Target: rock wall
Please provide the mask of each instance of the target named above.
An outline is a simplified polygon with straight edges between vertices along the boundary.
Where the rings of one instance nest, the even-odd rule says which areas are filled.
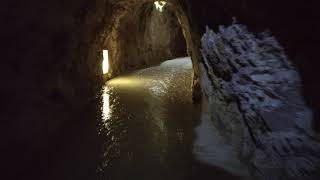
[[[320,140],[312,129],[312,112],[307,106],[301,94],[301,81],[298,73],[285,54],[283,49],[274,38],[267,33],[262,33],[255,35],[249,32],[245,26],[238,24],[234,24],[228,27],[220,26],[217,34],[208,28],[201,41],[202,46],[203,64],[201,63],[203,79],[202,83],[204,92],[208,99],[212,122],[227,136],[231,136],[238,128],[243,127],[243,143],[241,148],[240,157],[246,161],[251,166],[253,175],[261,179],[319,179],[320,159]],[[244,126],[234,126],[240,123]],[[232,115],[242,115],[237,117]]]
[[[108,1],[113,12],[108,19],[110,19],[110,23],[106,24],[103,32],[99,35],[105,39],[103,47],[111,50],[109,55],[110,63],[111,70],[107,76],[112,77],[129,70],[162,60],[168,57],[175,57],[180,56],[182,47],[186,46],[187,55],[190,56],[193,62],[193,79],[192,88],[194,89],[193,94],[194,100],[196,101],[200,100],[201,94],[199,83],[199,70],[198,63],[200,59],[199,44],[200,39],[197,34],[190,26],[190,18],[188,14],[187,7],[184,0],[168,0],[164,10],[164,14],[161,16],[154,17],[155,13],[153,6],[154,1],[150,0],[137,1],[137,0],[123,0],[119,1]],[[158,42],[156,43],[150,39],[150,22],[158,23],[163,20],[162,28],[166,27],[170,24],[170,28],[153,37],[157,39]],[[164,42],[164,40],[169,38],[163,38],[161,37],[166,36],[170,33],[171,43],[166,45],[172,48],[171,53],[167,48],[163,49],[159,44],[161,42],[165,44],[169,42]],[[181,39],[180,27],[182,32],[185,43]],[[159,59],[157,56],[159,54],[166,56]],[[147,43],[140,40],[142,39],[147,40]],[[155,62],[148,62],[153,58]],[[147,18],[145,14],[151,14]],[[131,37],[134,33],[137,37]],[[150,42],[154,42],[152,46],[150,46]],[[125,68],[124,64],[130,66]],[[145,33],[142,31],[145,27]],[[132,57],[132,61],[128,60]],[[136,51],[137,48],[141,50]],[[165,19],[169,20],[165,22]]]
[[[48,164],[49,152],[56,150],[55,142],[61,140],[77,121],[82,118],[87,107],[102,83],[102,79],[99,75],[101,71],[99,49],[102,44],[97,36],[101,30],[100,24],[105,22],[102,17],[112,12],[108,10],[107,1],[90,1],[86,0],[74,1],[41,1],[35,0],[24,2],[18,0],[2,1],[1,12],[1,41],[4,45],[0,70],[2,102],[4,107],[1,111],[1,123],[0,127],[2,147],[1,159],[3,159],[2,174],[2,179],[22,179],[32,174],[39,177],[48,170]],[[89,121],[93,119],[83,118],[83,120]]]
[[[146,3],[137,9],[133,9],[120,21],[121,25],[117,31],[118,35],[116,40],[107,39],[105,47],[111,50],[110,52],[118,55],[109,55],[114,59],[110,59],[112,66],[110,66],[111,71],[115,74],[121,73],[135,69],[160,63],[162,61],[179,57],[187,56],[186,40],[185,40],[177,16],[166,6],[164,7],[163,12],[158,11],[155,7],[153,3]],[[107,47],[112,47],[112,43],[116,43],[117,49]]]
[[[232,18],[236,17],[239,22],[246,25],[250,31],[256,33],[268,30],[275,36],[282,45],[286,53],[299,72],[301,76],[303,87],[302,91],[307,102],[315,113],[315,127],[320,130],[320,97],[318,92],[320,91],[320,85],[313,79],[320,76],[318,69],[320,65],[318,50],[320,47],[320,23],[318,23],[319,15],[319,2],[312,0],[307,2],[303,2],[296,0],[284,0],[280,1],[274,0],[259,1],[253,0],[202,0],[201,2],[190,0],[187,1],[192,28],[202,34],[206,31],[206,25],[216,31],[219,25],[228,25],[232,23]]]

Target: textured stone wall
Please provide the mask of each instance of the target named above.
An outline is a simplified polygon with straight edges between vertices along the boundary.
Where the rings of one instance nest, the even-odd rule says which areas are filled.
[[[97,37],[101,24],[106,22],[101,18],[112,12],[108,11],[106,1],[90,1],[86,0],[74,1],[42,1],[34,0],[26,2],[16,0],[2,1],[1,10],[1,43],[6,44],[2,54],[0,70],[2,86],[0,91],[4,107],[1,111],[1,123],[0,127],[2,147],[1,160],[3,158],[2,179],[21,179],[33,173],[39,177],[47,170],[49,154],[48,149],[54,149],[55,139],[59,139],[73,124],[78,118],[73,115],[83,116],[81,112],[102,83],[102,79],[97,76],[101,73],[98,50],[90,52],[90,48],[97,49],[102,45]]]
[[[158,12],[152,2],[141,5],[139,8],[133,8],[129,10],[130,12],[120,20],[120,25],[116,31],[117,35],[115,39],[106,38],[105,47],[110,50],[111,64],[110,69],[114,75],[135,69],[159,63],[159,62],[177,57],[187,56],[186,40],[184,38],[181,27],[175,14],[169,7],[165,6],[163,12]],[[118,48],[113,48],[115,46]]]
[[[317,135],[313,132],[312,125],[313,118],[311,110],[307,107],[301,93],[301,85],[300,76],[285,54],[283,49],[278,43],[275,38],[266,33],[255,35],[249,32],[244,25],[234,24],[228,27],[220,26],[217,34],[208,28],[202,39],[202,48],[203,62],[201,66],[203,72],[202,77],[202,83],[204,93],[207,98],[212,122],[228,139],[238,138],[236,132],[243,127],[243,141],[240,145],[240,157],[248,163],[255,178],[264,179],[315,179],[319,178],[320,160],[320,142]]]
[[[213,30],[217,30],[219,25],[228,25],[232,23],[232,18],[236,17],[239,23],[245,24],[251,31],[256,33],[268,30],[276,37],[283,47],[285,51],[299,72],[301,76],[303,87],[303,94],[315,114],[316,119],[315,124],[317,129],[320,129],[320,95],[319,97],[320,85],[313,79],[320,76],[318,69],[320,65],[318,51],[320,47],[320,23],[318,23],[319,15],[319,2],[313,0],[305,2],[294,0],[284,0],[280,1],[274,0],[263,1],[249,0],[202,0],[201,2],[192,0],[187,0],[191,20],[192,28],[198,30],[199,34],[203,34],[207,25]]]
[[[150,0],[136,1],[138,0],[129,0],[127,1],[124,0],[120,1],[110,1],[110,7],[112,7],[113,11],[112,15],[110,17],[106,16],[106,19],[110,19],[110,23],[106,24],[104,30],[100,36],[105,38],[104,44],[103,48],[111,49],[109,57],[110,61],[110,66],[116,68],[111,68],[110,72],[107,77],[112,77],[121,73],[125,71],[125,69],[121,62],[124,61],[128,61],[125,56],[123,59],[123,53],[122,49],[125,48],[125,44],[127,44],[128,38],[122,39],[121,36],[126,34],[120,32],[125,32],[128,30],[124,28],[131,23],[127,23],[130,18],[134,22],[138,22],[139,20],[137,15],[141,14],[143,10],[147,13],[147,11],[154,1]],[[200,39],[198,35],[190,25],[190,18],[188,10],[184,0],[168,0],[167,3],[166,8],[171,15],[167,17],[175,15],[181,28],[186,45],[187,53],[191,58],[193,63],[193,79],[192,88],[194,89],[193,93],[193,97],[196,102],[200,99],[201,93],[199,83],[199,68],[198,63],[201,58],[200,56],[199,47],[200,43],[199,42]],[[135,56],[136,52],[132,53],[133,57],[143,57],[142,55],[150,56],[154,57],[157,51],[150,53],[151,51],[142,48],[142,54],[136,55]],[[164,53],[162,50],[163,55],[171,54],[168,52]],[[144,61],[139,60],[140,63]],[[129,50],[132,52],[135,50]],[[128,26],[132,29],[133,27]],[[182,37],[177,37],[180,39]],[[175,21],[175,19],[171,19]],[[129,54],[126,56],[130,56]]]

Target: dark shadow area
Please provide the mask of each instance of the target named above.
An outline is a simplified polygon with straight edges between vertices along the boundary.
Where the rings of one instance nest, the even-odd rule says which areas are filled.
[[[198,162],[193,162],[193,167],[192,169],[190,178],[188,178],[188,180],[207,179],[211,179],[228,180],[240,180],[244,179],[244,178],[234,175],[218,167],[216,167],[208,165]]]
[[[71,123],[67,123],[62,130],[61,128],[58,135],[50,137],[49,141],[48,168],[43,174],[37,174],[33,177],[41,177],[38,179],[75,179],[84,180],[91,179],[96,177],[97,165],[100,159],[100,155],[99,155],[101,144],[103,143],[103,139],[99,138],[97,131],[97,122],[100,118],[100,100],[98,99],[92,99],[84,108],[72,113],[68,114],[69,118],[76,119],[76,121],[67,121]],[[66,114],[60,114],[61,118],[65,118]],[[100,95],[97,92],[97,98]]]

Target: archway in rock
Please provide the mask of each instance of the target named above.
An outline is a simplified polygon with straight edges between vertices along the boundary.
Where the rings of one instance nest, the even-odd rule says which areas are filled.
[[[120,21],[120,26],[115,33],[117,38],[110,38],[105,41],[104,47],[110,51],[110,71],[109,76],[113,77],[113,76],[136,69],[158,64],[160,62],[178,57],[182,57],[187,56],[186,47],[186,43],[178,20],[173,12],[165,6],[160,10],[152,3],[146,3],[141,5],[138,9],[134,10],[123,17]]]
[[[103,49],[108,50],[109,68],[107,75],[103,75],[108,79],[129,71],[157,64],[165,60],[172,59],[178,57],[188,56],[192,59],[193,73],[193,77],[192,86],[195,99],[199,99],[200,95],[199,84],[199,69],[198,64],[200,57],[199,48],[196,48],[192,31],[191,30],[188,17],[185,11],[179,3],[175,0],[167,1],[161,11],[156,6],[155,1],[146,0],[138,2],[136,1],[124,2],[120,1],[113,5],[123,7],[118,10],[110,17],[111,21],[110,25],[97,37],[104,37],[100,51],[101,57]]]

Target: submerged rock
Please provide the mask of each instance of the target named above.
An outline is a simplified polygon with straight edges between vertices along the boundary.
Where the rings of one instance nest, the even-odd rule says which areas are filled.
[[[298,72],[290,62],[276,39],[267,33],[254,34],[249,32],[244,25],[234,24],[228,27],[221,26],[217,34],[208,28],[201,40],[203,61],[200,66],[203,78],[201,83],[204,94],[209,98],[209,106],[213,123],[219,125],[221,132],[234,139],[236,135],[229,135],[239,131],[234,123],[242,124],[239,128],[244,127],[242,131],[243,137],[239,153],[243,159],[247,160],[252,168],[252,174],[263,179],[315,179],[319,176],[320,164],[320,145],[319,140],[312,130],[312,112],[307,106],[301,94],[301,81]],[[241,118],[229,114],[240,114]],[[235,103],[237,108],[233,108]]]

